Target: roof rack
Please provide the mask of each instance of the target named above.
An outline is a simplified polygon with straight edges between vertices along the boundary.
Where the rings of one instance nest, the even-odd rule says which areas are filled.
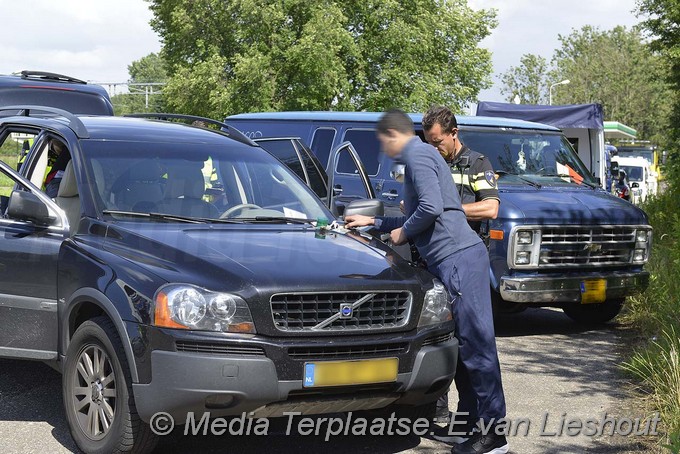
[[[83,84],[87,84],[87,82],[79,79],[64,75],[55,73],[38,71],[27,70],[23,70],[20,74],[23,79],[27,79],[42,80],[64,82]]]
[[[41,118],[50,117],[50,115],[45,115],[45,113],[52,114],[65,118],[68,122],[68,126],[74,131],[78,138],[89,138],[89,132],[85,126],[79,118],[70,112],[60,109],[46,106],[26,105],[17,105],[15,106],[8,106],[0,107],[0,117],[7,117],[8,115],[3,115],[2,112],[12,111],[13,113],[9,116],[21,116]]]
[[[221,127],[220,131],[216,131],[242,143],[249,145],[257,146],[258,145],[237,129],[223,122],[216,120],[204,117],[190,115],[167,113],[138,113],[125,115],[124,117],[157,119],[164,121],[168,121],[169,119],[190,120],[194,122],[203,122]]]

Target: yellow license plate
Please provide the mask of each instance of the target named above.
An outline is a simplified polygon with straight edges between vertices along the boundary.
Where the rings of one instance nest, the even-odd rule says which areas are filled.
[[[304,378],[303,383],[305,387],[321,387],[393,382],[397,380],[398,366],[398,358],[385,358],[383,359],[347,361],[337,361],[306,363],[304,365]]]
[[[606,279],[593,279],[581,282],[581,304],[603,303],[606,299]]]

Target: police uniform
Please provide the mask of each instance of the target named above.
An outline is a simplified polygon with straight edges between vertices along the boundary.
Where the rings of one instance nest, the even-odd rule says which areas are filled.
[[[446,160],[450,166],[453,179],[459,192],[460,197],[463,204],[478,202],[489,199],[494,199],[500,201],[495,174],[490,162],[485,156],[463,145],[457,156],[451,161]],[[468,220],[469,225],[475,232],[480,233],[482,221],[472,221]]]

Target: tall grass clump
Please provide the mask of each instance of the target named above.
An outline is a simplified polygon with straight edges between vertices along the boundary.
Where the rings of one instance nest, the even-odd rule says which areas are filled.
[[[649,394],[650,410],[660,414],[665,434],[662,444],[675,454],[680,454],[680,340],[678,336],[680,332],[680,191],[672,186],[662,194],[649,200],[643,207],[654,230],[652,254],[646,268],[650,273],[650,286],[643,294],[629,298],[627,309],[621,320],[635,327],[644,340],[632,353],[630,358],[623,364],[623,368],[639,380],[641,389]]]

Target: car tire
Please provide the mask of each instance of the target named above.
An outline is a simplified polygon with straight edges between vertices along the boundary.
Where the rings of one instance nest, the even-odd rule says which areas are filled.
[[[584,304],[576,303],[564,306],[563,310],[566,315],[577,323],[588,325],[594,325],[606,323],[616,317],[621,310],[623,305],[624,299],[617,299],[615,300],[608,300],[603,303],[597,304]]]
[[[152,451],[158,441],[157,437],[145,423],[138,416],[133,398],[131,377],[127,360],[120,338],[112,322],[106,317],[96,317],[81,324],[70,341],[63,370],[62,388],[65,413],[72,437],[80,449],[86,453],[146,453]]]

